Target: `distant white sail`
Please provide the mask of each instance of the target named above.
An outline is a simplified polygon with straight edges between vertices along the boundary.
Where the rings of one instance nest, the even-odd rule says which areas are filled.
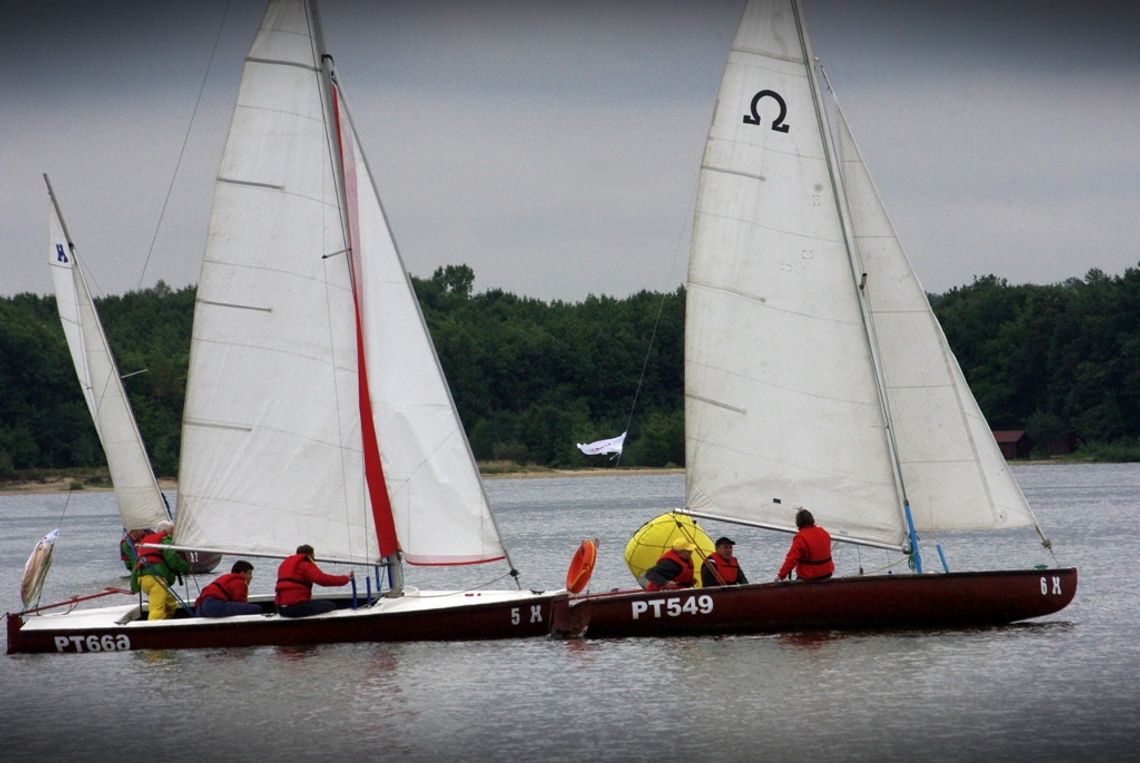
[[[627,433],[623,432],[620,436],[588,443],[578,443],[577,447],[584,455],[614,455],[622,453],[624,443]]]
[[[50,243],[49,258],[59,314],[78,380],[106,458],[123,527],[127,530],[149,528],[168,518],[164,502],[91,295],[81,263],[65,232],[65,226],[49,183],[49,194],[53,197],[50,212]]]

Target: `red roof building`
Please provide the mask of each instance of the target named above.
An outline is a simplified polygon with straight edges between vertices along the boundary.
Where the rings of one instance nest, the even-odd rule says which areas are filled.
[[[1007,460],[1025,458],[1029,456],[1032,448],[1029,439],[1023,430],[994,430],[993,435],[1003,455]]]

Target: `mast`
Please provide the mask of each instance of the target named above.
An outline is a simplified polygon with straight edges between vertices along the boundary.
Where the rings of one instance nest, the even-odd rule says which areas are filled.
[[[896,439],[891,421],[890,409],[883,383],[883,372],[867,295],[866,272],[863,267],[856,244],[842,179],[837,169],[836,153],[829,121],[824,103],[805,21],[802,0],[793,0],[793,11],[804,57],[829,174],[831,178],[834,200],[840,221],[851,268],[852,284],[855,289],[873,372],[873,379],[878,398],[892,473],[894,479],[902,526],[906,528],[917,572],[922,572],[915,532],[901,469]]]
[[[372,513],[383,564],[387,566],[390,586],[394,594],[403,590],[403,580],[398,540],[380,457],[367,378],[360,299],[361,293],[357,269],[354,264],[358,259],[356,228],[346,183],[347,170],[344,161],[341,121],[339,106],[344,100],[336,80],[332,56],[326,50],[316,0],[310,0],[307,5],[320,81],[320,92],[324,114],[325,132],[337,196],[344,250],[334,255],[344,257],[353,293],[356,333],[359,406],[366,489]]]

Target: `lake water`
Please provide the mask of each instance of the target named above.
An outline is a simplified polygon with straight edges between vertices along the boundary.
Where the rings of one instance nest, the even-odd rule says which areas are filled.
[[[626,761],[665,757],[727,761],[1055,761],[1132,759],[1140,736],[1140,577],[1137,573],[1140,467],[1133,465],[1021,466],[1014,470],[1063,564],[1080,567],[1080,586],[1074,603],[1053,617],[1029,624],[957,631],[780,635],[601,641],[518,641],[341,645],[63,655],[15,655],[0,658],[0,749],[5,760],[154,758],[165,761],[358,759],[394,756],[405,761]],[[681,502],[683,477],[666,475],[491,480],[487,487],[501,531],[528,588],[558,588],[578,542],[588,536],[601,540],[594,591],[633,584],[622,557],[625,543],[642,522]],[[109,493],[74,493],[0,497],[0,601],[7,610],[19,609],[19,575],[35,540],[55,526],[63,527],[43,602],[124,582],[116,553],[117,516]],[[1050,561],[1030,534],[1014,533],[997,540],[967,535],[940,539],[951,568],[1016,567]],[[744,570],[758,582],[774,575],[790,537],[705,521],[709,534],[733,536]],[[886,553],[842,547],[836,555],[840,573],[886,566]],[[426,588],[470,582],[471,570],[424,573],[409,567],[409,583]],[[256,560],[255,593],[272,589],[274,562]],[[926,564],[938,564],[934,550],[926,550]]]

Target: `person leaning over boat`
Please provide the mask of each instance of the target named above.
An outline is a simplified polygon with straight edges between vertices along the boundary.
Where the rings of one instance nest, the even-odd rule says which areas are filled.
[[[169,546],[172,542],[173,523],[164,520],[157,525],[154,532],[143,536],[139,541],[139,557],[132,575],[131,588],[132,592],[142,591],[148,598],[148,620],[160,620],[172,617],[178,606],[178,601],[170,589],[179,574],[190,572],[190,566],[177,550],[169,548],[147,547],[148,543],[155,546]]]
[[[707,558],[701,567],[701,581],[703,587],[743,584],[747,585],[748,581],[733,553],[735,543],[731,538],[721,537],[715,541],[715,552]]]
[[[692,562],[692,552],[696,550],[696,546],[691,542],[683,538],[678,538],[672,542],[672,548],[664,553],[658,560],[655,565],[646,572],[646,580],[645,589],[650,591],[691,587],[695,581],[694,568]]]
[[[831,557],[831,536],[824,528],[815,525],[814,518],[810,511],[802,508],[796,514],[795,521],[798,529],[784,562],[777,573],[776,581],[786,579],[794,567],[798,580],[824,579],[830,577],[834,571],[834,564]]]
[[[313,583],[324,586],[343,586],[355,577],[353,572],[343,575],[330,575],[321,571],[315,563],[315,553],[312,546],[305,544],[298,547],[295,554],[285,559],[278,568],[278,577],[275,600],[279,614],[284,617],[302,617],[330,611],[337,609],[335,603],[328,600],[311,600]]]
[[[231,572],[220,576],[203,588],[195,603],[195,610],[199,617],[224,617],[237,615],[262,614],[263,611],[259,605],[248,602],[248,587],[253,575],[254,566],[249,562],[242,559],[232,565]]]
[[[138,552],[136,546],[144,536],[154,531],[148,528],[146,529],[136,529],[125,531],[120,543],[120,552],[121,558],[128,572],[134,572],[138,558]]]

